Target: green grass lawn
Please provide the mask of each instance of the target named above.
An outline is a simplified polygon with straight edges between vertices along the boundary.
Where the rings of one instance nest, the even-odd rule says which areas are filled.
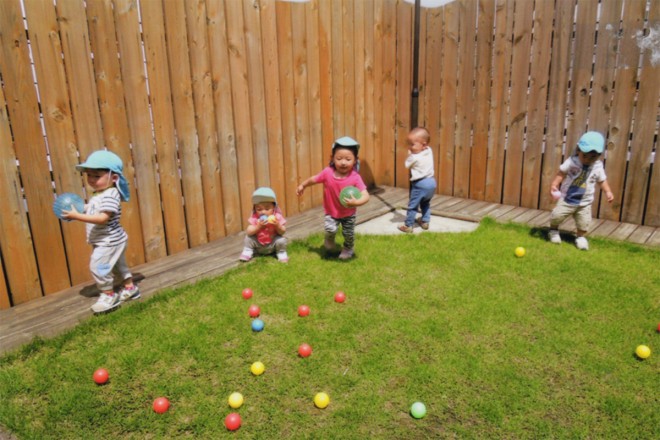
[[[592,238],[590,252],[580,252],[571,244],[551,245],[538,233],[518,225],[500,225],[486,219],[477,231],[467,234],[433,234],[357,237],[357,258],[347,263],[323,258],[321,235],[291,244],[288,266],[264,256],[221,277],[163,293],[154,298],[84,322],[74,330],[53,340],[37,341],[0,359],[0,423],[20,438],[46,439],[159,438],[216,438],[234,436],[259,439],[294,438],[335,439],[496,438],[657,438],[660,427],[660,335],[656,330],[660,317],[660,251]],[[234,390],[243,393],[242,426],[236,433],[225,430],[224,419],[232,411],[226,400]],[[258,334],[251,330],[248,305],[259,304],[266,329]],[[92,380],[93,371],[101,366],[110,371],[110,383],[99,387]],[[169,397],[172,407],[161,416],[150,407],[159,395]],[[414,401],[424,401],[429,413],[422,419],[413,419],[408,412]],[[315,393],[327,391],[332,403],[323,411],[312,404]],[[633,353],[638,344],[647,344],[654,353],[642,362]],[[258,359],[267,366],[264,375],[252,376],[249,366]],[[296,350],[303,341],[313,346],[310,358],[299,358]],[[347,301],[338,305],[332,298],[337,290],[346,291]],[[297,317],[297,306],[310,305],[310,317]],[[248,302],[240,294],[248,286],[256,292]],[[513,250],[524,245],[528,255],[516,259]]]

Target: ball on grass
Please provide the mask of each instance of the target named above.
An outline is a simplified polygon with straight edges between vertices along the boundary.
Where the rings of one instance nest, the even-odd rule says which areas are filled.
[[[154,400],[153,405],[153,409],[156,413],[161,414],[165,413],[169,408],[170,404],[169,400],[165,397],[159,397]]]
[[[263,374],[265,370],[265,366],[262,362],[258,361],[252,364],[250,368],[252,374],[256,376]]]
[[[302,305],[298,307],[298,315],[301,317],[305,317],[309,315],[310,314],[310,310],[309,306],[305,305]]]
[[[236,409],[240,408],[244,402],[244,398],[242,394],[238,392],[235,392],[230,395],[228,399],[228,403],[231,408]]]
[[[264,328],[265,324],[264,323],[261,319],[254,319],[252,322],[251,327],[253,331],[257,332],[261,332]]]
[[[243,298],[247,300],[248,299],[252,298],[253,294],[253,293],[252,289],[248,288],[244,288],[246,289],[243,289],[242,294]]]
[[[635,353],[638,358],[642,359],[646,359],[651,355],[651,351],[649,347],[645,345],[640,345],[636,347]]]
[[[517,247],[514,252],[515,255],[520,258],[520,257],[524,257],[526,253],[526,251],[524,247]]]
[[[98,368],[93,374],[93,379],[95,383],[101,385],[106,383],[109,379],[109,374],[107,370],[103,368]]]
[[[237,430],[240,428],[241,424],[241,418],[239,414],[237,413],[230,413],[225,419],[225,425],[228,430],[233,431]]]
[[[298,351],[299,355],[304,358],[309,357],[312,353],[312,347],[308,344],[304,343],[299,346]]]
[[[346,299],[346,296],[344,292],[340,291],[336,293],[334,298],[335,302],[339,303],[343,303]]]
[[[426,414],[426,407],[424,403],[417,401],[419,402],[414,402],[411,407],[410,412],[413,417],[417,419],[419,419],[423,418]]]
[[[255,318],[259,316],[260,314],[260,308],[256,305],[251,305],[248,310],[249,316],[253,318]]]
[[[324,392],[320,392],[315,395],[314,399],[314,403],[317,408],[322,409],[326,408],[329,404],[330,403],[330,399],[328,395]]]

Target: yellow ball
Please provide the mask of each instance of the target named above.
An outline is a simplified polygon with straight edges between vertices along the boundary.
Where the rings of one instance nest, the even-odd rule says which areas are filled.
[[[523,257],[526,253],[525,248],[521,247],[517,247],[514,252],[517,257]]]
[[[649,357],[651,355],[651,351],[649,347],[645,345],[640,345],[636,348],[635,352],[637,356],[641,359],[645,359]]]
[[[321,392],[316,394],[314,398],[314,402],[315,406],[321,409],[322,409],[326,408],[329,404],[330,403],[330,399],[328,395],[323,392]]]
[[[270,215],[268,218],[268,223],[274,224],[277,223],[277,219],[276,219],[275,215]]]
[[[244,401],[244,398],[242,394],[237,392],[235,392],[230,395],[228,399],[228,403],[231,408],[236,409],[241,407]]]
[[[261,375],[265,371],[265,367],[263,363],[258,361],[252,364],[250,368],[251,372],[256,376]]]

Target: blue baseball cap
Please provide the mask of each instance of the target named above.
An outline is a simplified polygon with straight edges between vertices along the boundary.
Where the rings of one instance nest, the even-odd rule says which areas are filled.
[[[599,154],[602,154],[604,150],[605,140],[602,134],[598,132],[594,131],[590,131],[583,134],[580,138],[578,142],[578,149],[584,153],[592,152],[593,151]]]
[[[89,155],[86,161],[76,166],[76,170],[83,172],[89,169],[94,169],[107,170],[119,176],[117,188],[123,201],[128,201],[130,197],[130,192],[128,183],[126,179],[123,175],[123,163],[120,157],[114,153],[106,150],[98,150]]]

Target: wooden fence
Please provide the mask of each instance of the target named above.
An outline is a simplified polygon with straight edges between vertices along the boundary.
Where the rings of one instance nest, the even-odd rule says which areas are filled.
[[[50,208],[57,192],[85,194],[84,181],[74,166],[96,149],[107,148],[123,157],[133,199],[124,205],[122,221],[130,236],[128,259],[131,265],[152,261],[242,230],[251,211],[250,195],[257,186],[272,186],[287,216],[321,204],[322,192],[317,186],[298,199],[294,190],[299,181],[321,170],[328,160],[333,139],[347,134],[361,141],[362,176],[371,184],[407,186],[405,137],[410,127],[414,5],[398,0],[314,0],[306,4],[271,0],[1,0],[0,9],[0,297],[2,309],[90,280],[83,224],[57,221]],[[595,203],[595,215],[605,219],[660,226],[660,173],[653,171],[658,139],[660,86],[660,0],[459,0],[439,8],[421,10],[419,121],[431,130],[440,193],[526,207],[549,208],[548,184],[585,129],[607,134],[606,172],[616,197],[614,204]]]

